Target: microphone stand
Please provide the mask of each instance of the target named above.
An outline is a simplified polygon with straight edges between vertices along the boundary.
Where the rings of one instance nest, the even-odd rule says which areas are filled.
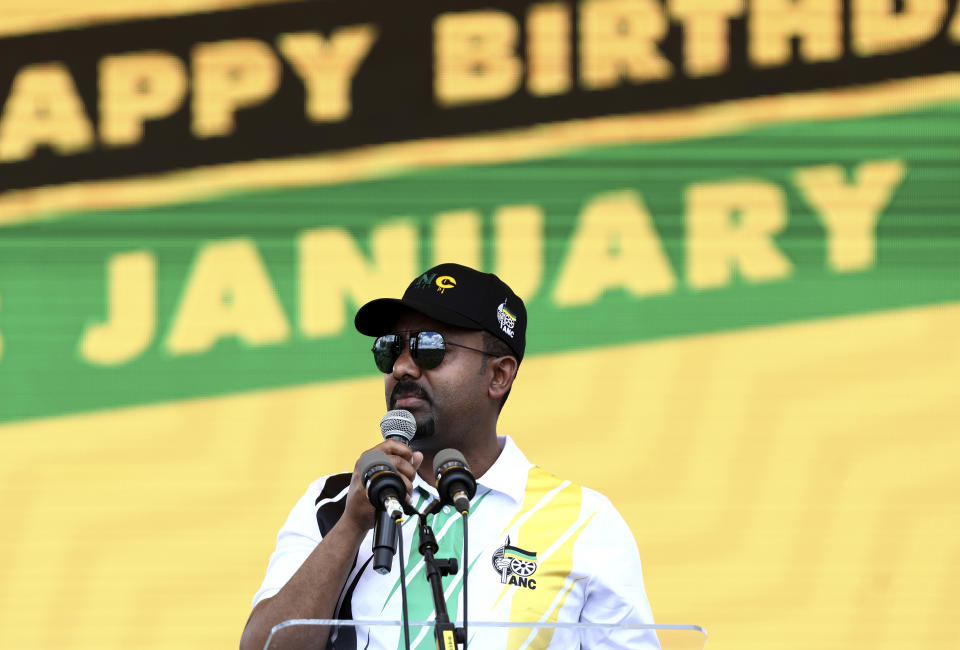
[[[440,506],[440,502],[434,502],[436,507],[429,509],[421,515],[419,527],[420,539],[419,551],[424,558],[425,574],[431,588],[435,611],[435,638],[438,650],[456,650],[459,644],[465,643],[465,631],[450,621],[443,593],[441,577],[457,573],[459,567],[456,558],[444,559],[435,558],[434,554],[439,548],[434,533],[426,521],[426,515],[434,513]]]

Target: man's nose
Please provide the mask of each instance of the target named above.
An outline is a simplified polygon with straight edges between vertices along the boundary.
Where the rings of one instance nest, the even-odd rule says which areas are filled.
[[[410,353],[409,343],[405,341],[401,348],[401,353],[394,363],[392,374],[396,380],[405,377],[418,377],[420,374],[420,368],[414,361]]]

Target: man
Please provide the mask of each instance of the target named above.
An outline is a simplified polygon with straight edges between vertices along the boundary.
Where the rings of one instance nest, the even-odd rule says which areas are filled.
[[[594,491],[563,481],[532,465],[509,437],[496,435],[498,415],[511,389],[524,354],[527,319],[525,305],[499,277],[456,264],[440,264],[412,281],[401,299],[378,299],[365,304],[354,319],[358,331],[376,338],[373,349],[376,364],[383,373],[387,408],[410,410],[418,427],[410,446],[387,440],[375,446],[390,456],[406,486],[410,503],[420,511],[437,496],[432,470],[435,453],[448,447],[462,452],[478,483],[469,516],[469,620],[589,622],[621,625],[653,622],[643,585],[639,555],[629,528],[607,499]],[[372,571],[371,538],[375,515],[355,466],[353,473],[328,476],[315,481],[294,508],[281,531],[241,641],[244,650],[261,649],[272,626],[294,618],[401,620],[400,561],[406,568],[410,621],[431,620],[433,605],[417,545],[419,537],[413,516],[401,526],[405,558],[395,557],[392,570],[384,576]],[[448,506],[430,519],[440,545],[437,558],[456,557],[463,567],[461,517]],[[398,628],[373,631],[363,628],[336,637],[337,648],[403,648]],[[576,648],[576,633],[526,630],[510,631],[499,645],[516,648],[533,637],[532,647]],[[656,647],[656,640],[638,632],[618,640],[596,633],[582,637],[584,647]],[[462,572],[443,579],[450,619],[462,619]],[[411,648],[433,648],[434,640],[425,628],[412,630]],[[583,453],[574,440],[557,431],[558,444],[568,444],[573,454]],[[472,638],[479,628],[468,628]]]

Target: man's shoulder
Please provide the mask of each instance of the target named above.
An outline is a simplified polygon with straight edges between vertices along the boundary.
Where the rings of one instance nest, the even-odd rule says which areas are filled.
[[[315,497],[315,499],[336,497],[342,492],[349,487],[352,474],[347,472],[318,477],[309,484],[307,492]]]
[[[306,499],[311,500],[316,514],[316,519],[321,535],[326,535],[343,514],[346,504],[352,473],[340,473],[321,477],[313,481],[308,487]]]
[[[579,491],[583,498],[598,503],[612,504],[610,499],[601,492],[597,490],[556,474],[536,464],[531,464],[529,473],[528,482],[540,489],[563,489]]]
[[[507,436],[502,436],[508,445],[512,447],[510,458],[513,465],[512,471],[517,472],[523,467],[528,468],[525,489],[528,498],[531,494],[542,495],[556,494],[563,491],[566,495],[577,494],[577,501],[587,506],[592,506],[597,509],[610,510],[616,511],[610,499],[599,491],[558,475],[529,460],[515,442]]]
[[[610,498],[605,494],[593,488],[582,486],[583,497],[585,502],[595,506],[596,507],[616,511],[616,508]]]
[[[548,499],[547,503],[555,505],[565,502],[571,506],[575,506],[588,516],[592,514],[602,519],[612,517],[621,518],[620,513],[609,497],[600,491],[554,474],[535,464],[531,466],[527,484],[527,500],[532,496]]]

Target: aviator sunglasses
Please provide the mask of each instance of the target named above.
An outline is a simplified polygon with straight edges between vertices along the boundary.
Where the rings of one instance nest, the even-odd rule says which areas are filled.
[[[490,356],[497,356],[486,351],[447,341],[440,333],[432,331],[410,331],[408,337],[402,336],[403,332],[381,336],[376,339],[371,350],[378,368],[382,373],[392,373],[395,361],[402,355],[404,339],[408,339],[411,358],[422,369],[427,370],[435,368],[444,360],[446,346],[453,346],[478,352]]]

